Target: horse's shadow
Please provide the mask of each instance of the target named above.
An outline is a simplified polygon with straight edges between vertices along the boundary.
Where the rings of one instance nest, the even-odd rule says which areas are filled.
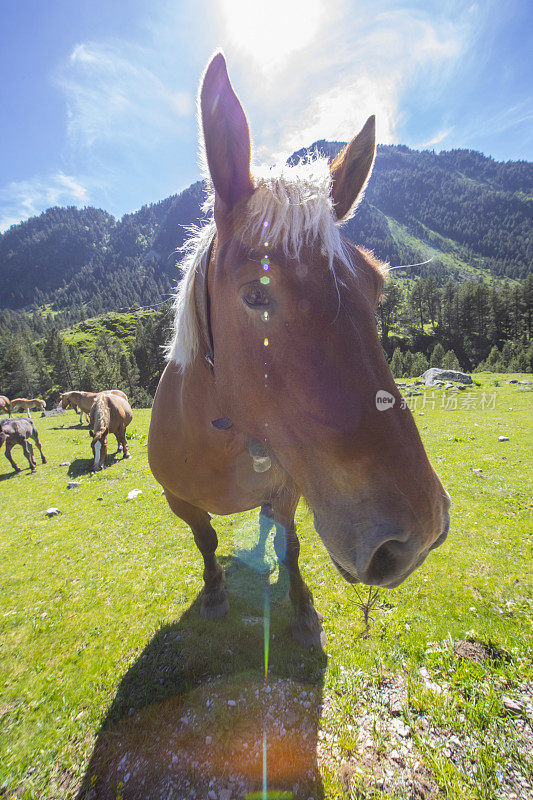
[[[12,478],[25,472],[32,475],[32,473],[29,467],[21,467],[19,471],[16,471],[11,468],[11,472],[0,474],[0,482],[8,480]]]
[[[67,424],[59,425],[54,427],[50,427],[50,430],[73,430],[80,431],[84,429],[88,430],[89,428],[88,423],[79,424],[80,422],[68,425]]]
[[[69,464],[67,473],[69,477],[76,477],[80,475],[90,473],[94,463],[94,458],[77,458]],[[114,465],[122,460],[122,453],[117,452],[113,453],[107,453],[105,469]]]
[[[236,558],[226,559],[226,573],[232,606],[227,618],[214,622],[201,619],[199,595],[177,621],[161,627],[123,677],[99,731],[77,800],[115,800],[117,793],[125,800],[168,799],[220,797],[224,791],[235,800],[254,796],[283,797],[295,800],[324,797],[317,764],[316,749],[326,656],[321,649],[304,650],[291,640],[288,628],[287,573],[281,565],[276,583],[270,584],[267,573],[262,576]],[[269,622],[269,636],[265,634],[265,617]],[[268,676],[265,680],[266,654],[268,662]]]

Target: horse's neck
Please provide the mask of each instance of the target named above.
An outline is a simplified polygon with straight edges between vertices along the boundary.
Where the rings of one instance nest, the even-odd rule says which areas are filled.
[[[109,409],[103,400],[99,400],[96,404],[94,419],[94,428],[95,436],[102,432],[109,427]]]

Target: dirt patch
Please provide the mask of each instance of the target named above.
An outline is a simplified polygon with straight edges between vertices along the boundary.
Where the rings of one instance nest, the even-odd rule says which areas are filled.
[[[486,643],[482,641],[471,638],[456,641],[453,646],[455,654],[467,660],[483,663],[487,660],[500,660],[511,661],[511,656],[502,649],[497,647],[490,642]]]
[[[283,792],[295,800],[319,799],[324,796],[316,759],[316,742],[321,693],[317,687],[280,679],[271,681],[267,686],[257,681],[236,684],[221,680],[207,683],[185,696],[175,696],[134,713],[100,734],[79,796],[79,800],[125,800],[161,800],[169,798],[208,800],[243,800],[253,792],[261,792],[265,760],[269,792]]]

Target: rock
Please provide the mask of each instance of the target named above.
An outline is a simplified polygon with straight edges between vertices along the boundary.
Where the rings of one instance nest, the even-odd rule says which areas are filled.
[[[482,468],[473,468],[472,470],[474,474],[479,475],[477,476],[482,476]]]
[[[63,415],[67,414],[67,410],[60,408],[62,407],[58,407],[53,409],[48,410],[44,409],[41,414],[41,417],[51,417],[59,415]]]
[[[142,490],[136,489],[134,489],[129,492],[127,496],[127,500],[135,499],[137,497],[141,494],[142,494]]]
[[[52,507],[51,507],[46,510],[46,515],[50,517],[53,516],[61,514],[61,512],[58,508]]]
[[[517,384],[518,382],[518,380],[516,379],[512,379],[507,381],[508,384]]]
[[[446,370],[438,368],[431,368],[425,372],[422,376],[426,386],[433,386],[435,380],[438,379],[452,380],[457,383],[468,384],[473,384],[472,378],[469,374],[453,370]]]
[[[502,696],[502,703],[505,709],[511,714],[515,715],[519,715],[523,713],[523,709],[521,705],[511,698],[507,696]]]
[[[232,794],[231,790],[227,789],[220,790],[218,796],[219,800],[232,800]]]
[[[499,436],[498,439],[499,442],[509,441],[509,437],[505,436],[501,435],[503,436]]]
[[[70,489],[75,488],[79,486],[81,486],[81,482],[71,481],[69,483],[68,481],[67,488]]]
[[[520,380],[522,381],[518,381],[518,385],[526,386],[530,386],[531,385],[531,381],[529,380]]]
[[[61,461],[60,466],[70,466],[70,464],[71,462],[66,461],[68,462],[62,462]]]

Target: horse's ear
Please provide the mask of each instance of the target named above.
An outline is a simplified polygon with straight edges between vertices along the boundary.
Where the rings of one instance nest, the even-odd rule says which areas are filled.
[[[253,184],[250,172],[251,146],[248,125],[244,112],[229,80],[225,60],[222,53],[217,53],[212,59],[207,68],[202,81],[200,95],[200,113],[208,168],[214,186],[219,209],[221,200],[225,212],[230,212],[236,204],[250,196],[253,191]]]
[[[338,155],[331,166],[332,184],[332,198],[337,218],[341,220],[347,218],[361,196],[370,177],[375,156],[375,116],[371,115],[360,132]]]

